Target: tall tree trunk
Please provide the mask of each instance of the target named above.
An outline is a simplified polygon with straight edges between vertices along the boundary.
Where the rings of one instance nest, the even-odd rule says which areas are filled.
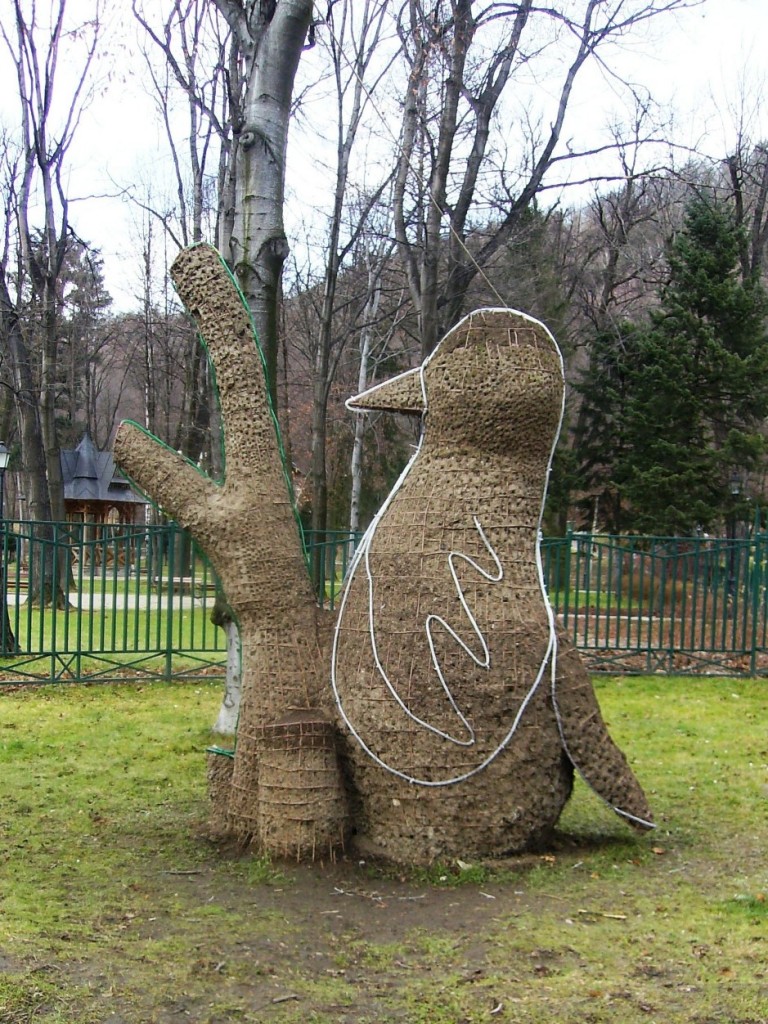
[[[365,230],[371,210],[381,194],[381,187],[370,194],[358,211],[355,223],[350,223],[350,209],[347,195],[351,160],[364,112],[370,99],[370,93],[365,84],[365,77],[373,58],[378,52],[386,6],[372,4],[370,0],[357,0],[355,13],[351,0],[345,0],[334,14],[329,43],[335,86],[336,161],[333,206],[329,223],[320,317],[313,369],[313,401],[311,446],[312,528],[316,541],[322,541],[328,522],[327,435],[328,403],[331,386],[345,340],[335,328],[338,313],[336,299],[340,272],[345,258]],[[348,41],[355,51],[350,54],[343,52]],[[342,244],[342,229],[349,235]],[[319,566],[314,564],[313,569],[317,580]]]
[[[52,518],[60,522],[65,519],[63,478],[61,472],[60,449],[56,419],[56,404],[58,381],[59,320],[57,314],[55,281],[46,278],[42,293],[43,316],[42,337],[42,359],[40,393],[40,425],[46,462],[46,470]]]
[[[369,272],[369,290],[364,322],[359,339],[359,367],[357,387],[357,394],[362,393],[368,386],[369,359],[372,345],[372,323],[377,313],[381,294],[380,267],[370,267]],[[349,529],[351,534],[356,534],[360,528],[360,499],[362,490],[363,446],[367,413],[360,411],[355,413],[355,419],[351,467],[351,484]]]
[[[53,544],[45,542],[53,540],[52,512],[46,472],[46,461],[40,419],[40,412],[30,356],[16,309],[7,286],[5,267],[0,269],[0,328],[7,341],[11,358],[14,394],[27,482],[29,518],[40,522],[35,535],[40,541],[31,550],[29,602],[50,604],[55,598],[59,604],[64,599],[54,592],[54,573]]]
[[[251,313],[265,360],[270,401],[277,408],[278,310],[282,270],[288,251],[283,218],[286,152],[293,86],[296,70],[312,19],[313,0],[279,0],[275,3],[253,5],[252,17],[247,17],[243,5],[235,0],[214,0],[237,36],[241,52],[245,59],[243,121],[236,152],[235,214],[229,253],[224,254],[232,266]]]

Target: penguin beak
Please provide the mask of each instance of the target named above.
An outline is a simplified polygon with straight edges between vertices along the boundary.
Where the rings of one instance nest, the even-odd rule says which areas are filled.
[[[346,405],[351,411],[366,410],[381,410],[422,415],[426,411],[426,405],[420,366],[382,383],[368,389],[358,395],[347,400]]]

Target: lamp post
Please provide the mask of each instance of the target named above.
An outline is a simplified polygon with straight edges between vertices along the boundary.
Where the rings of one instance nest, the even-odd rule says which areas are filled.
[[[4,442],[0,441],[0,523],[4,526],[4,477],[10,461],[10,453]]]
[[[0,536],[2,540],[2,546],[0,550],[0,600],[2,604],[2,632],[0,646],[0,654],[10,654],[15,652],[16,644],[9,617],[8,611],[6,585],[6,563],[8,555],[6,528],[4,513],[4,477],[10,461],[10,453],[4,442],[0,442]]]

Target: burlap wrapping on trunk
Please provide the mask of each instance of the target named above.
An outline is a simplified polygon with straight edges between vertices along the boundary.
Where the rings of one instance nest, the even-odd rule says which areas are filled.
[[[228,830],[228,805],[231,781],[234,764],[233,757],[210,749],[207,755],[207,778],[209,802],[209,824],[211,831],[214,835],[224,835]]]
[[[317,635],[317,605],[304,558],[279,444],[276,422],[269,404],[262,365],[249,312],[218,252],[202,244],[180,252],[171,271],[181,299],[196,318],[214,363],[224,423],[225,480],[217,483],[197,472],[190,464],[134,427],[121,426],[117,446],[122,464],[192,535],[214,564],[240,629],[243,690],[230,792],[223,780],[214,780],[216,795],[225,808],[230,829],[240,841],[249,842],[260,834],[259,762],[262,739],[261,730],[292,707],[321,706],[329,701]]]
[[[336,730],[332,723],[314,709],[298,709],[262,729],[259,786],[260,809],[258,839],[260,848],[276,856],[312,860],[332,858],[343,847],[347,823],[343,814],[343,792],[336,745]]]

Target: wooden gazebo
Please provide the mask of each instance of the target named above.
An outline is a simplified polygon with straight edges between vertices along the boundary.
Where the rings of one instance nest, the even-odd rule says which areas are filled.
[[[101,524],[136,524],[144,521],[145,511],[148,502],[134,490],[116,466],[111,452],[98,450],[87,431],[75,449],[60,451],[64,493],[65,512],[68,521]]]

